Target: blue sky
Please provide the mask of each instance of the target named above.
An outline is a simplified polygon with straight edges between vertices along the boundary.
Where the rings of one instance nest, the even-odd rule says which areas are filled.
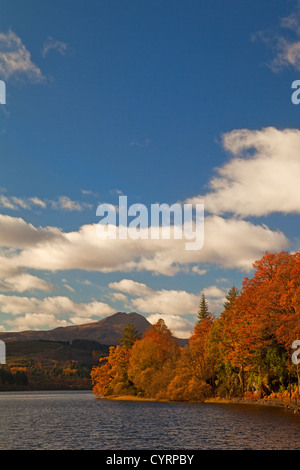
[[[300,172],[300,108],[291,102],[291,83],[300,78],[300,17],[298,1],[178,1],[93,1],[3,0],[0,21],[0,79],[6,82],[6,105],[0,105],[0,149],[1,161],[0,184],[0,328],[4,331],[50,328],[98,320],[119,310],[140,312],[152,322],[162,316],[175,334],[186,337],[193,328],[201,292],[205,292],[212,310],[217,314],[221,311],[225,294],[233,284],[240,288],[244,276],[251,275],[251,264],[267,251],[299,250]],[[100,241],[95,234],[96,210],[99,203],[118,204],[119,194],[127,195],[129,204],[141,203],[149,207],[152,203],[201,202],[205,207],[205,239],[203,249],[198,252],[187,252],[172,240],[165,243]]]

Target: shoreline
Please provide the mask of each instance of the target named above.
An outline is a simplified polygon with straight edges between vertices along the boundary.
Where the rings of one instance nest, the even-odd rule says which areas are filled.
[[[258,399],[249,399],[240,397],[232,398],[211,397],[206,399],[201,402],[196,402],[192,401],[186,402],[181,402],[173,401],[166,399],[160,399],[140,397],[135,396],[131,395],[115,395],[117,396],[105,397],[96,397],[96,399],[102,400],[125,401],[136,401],[170,403],[177,403],[210,404],[230,404],[260,406],[264,406],[276,408],[281,408],[286,410],[295,414],[300,414],[300,401],[296,402],[289,399],[264,399],[266,398]]]
[[[300,401],[298,401],[287,399],[281,399],[277,398],[275,399],[261,398],[257,398],[249,399],[240,397],[232,398],[212,398],[206,399],[203,403],[220,404],[237,404],[244,405],[263,406],[277,408],[281,408],[294,413],[295,414],[300,414]]]

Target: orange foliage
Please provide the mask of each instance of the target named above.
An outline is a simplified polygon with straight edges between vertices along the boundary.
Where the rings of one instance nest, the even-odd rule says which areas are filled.
[[[141,339],[136,339],[130,350],[120,346],[111,348],[109,356],[91,371],[95,394],[103,396],[120,393],[125,390],[130,393],[156,398],[184,401],[201,401],[212,393],[225,394],[244,394],[249,398],[264,395],[297,397],[299,392],[299,371],[290,361],[292,341],[300,338],[300,253],[289,253],[284,251],[279,253],[267,253],[254,264],[254,274],[252,278],[245,278],[240,292],[232,290],[221,314],[215,318],[210,315],[203,317],[197,322],[185,348],[179,348],[170,331],[162,320],[151,326]]]

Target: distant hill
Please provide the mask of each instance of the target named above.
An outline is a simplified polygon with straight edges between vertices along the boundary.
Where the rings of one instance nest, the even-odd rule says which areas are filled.
[[[0,340],[7,342],[18,341],[34,341],[38,340],[59,341],[71,342],[78,339],[96,341],[104,345],[117,345],[125,327],[129,324],[134,324],[139,333],[143,333],[149,328],[150,324],[144,316],[134,312],[127,314],[123,312],[118,312],[99,321],[85,324],[63,327],[59,327],[51,330],[41,331],[30,330],[19,332],[0,332]]]
[[[108,355],[110,346],[117,345],[125,327],[129,324],[134,324],[138,332],[142,334],[149,328],[150,324],[145,317],[134,312],[127,314],[121,311],[99,321],[85,324],[62,327],[44,331],[1,332],[0,337],[6,344],[6,366],[0,366],[0,391],[7,390],[48,390],[75,389],[90,390],[92,386],[90,373],[93,366],[98,364],[100,358]],[[184,346],[188,340],[177,339],[180,346]]]

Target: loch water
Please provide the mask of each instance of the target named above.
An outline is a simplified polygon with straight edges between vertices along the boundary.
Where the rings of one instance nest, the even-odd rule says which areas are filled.
[[[0,392],[0,450],[7,450],[174,450],[178,449],[213,450],[300,450],[300,416],[278,408],[252,405],[224,404],[198,404],[136,401],[113,401],[96,399],[90,391],[42,391],[38,392]]]

